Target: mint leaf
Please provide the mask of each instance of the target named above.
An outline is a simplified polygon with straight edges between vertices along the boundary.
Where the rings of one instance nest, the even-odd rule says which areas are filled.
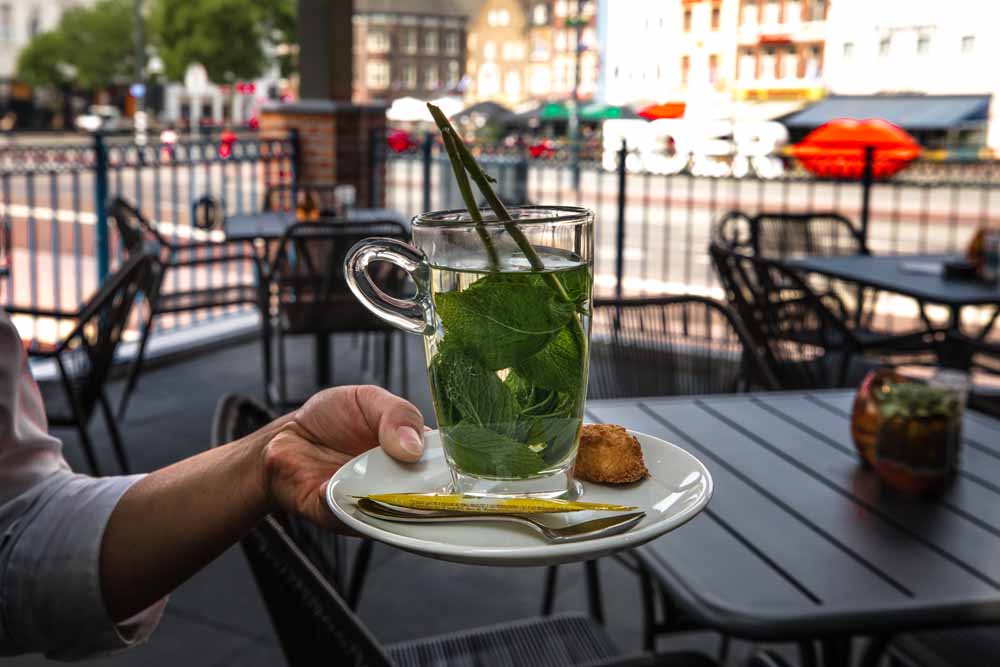
[[[534,355],[514,365],[514,370],[530,384],[553,390],[574,394],[579,393],[583,383],[583,374],[585,370],[583,362],[583,352],[580,339],[571,328],[567,327],[561,330],[547,345]]]
[[[453,335],[467,349],[475,350],[491,371],[508,368],[540,351],[573,317],[574,305],[561,300],[555,292],[539,280],[538,275],[490,274],[479,279],[463,291],[446,292],[435,295],[435,306],[446,332]]]
[[[582,265],[577,268],[569,271],[560,271],[556,275],[570,299],[578,306],[586,306],[591,296],[591,273],[589,269],[586,265]]]
[[[451,344],[450,338],[445,338],[431,364],[431,385],[440,409],[449,424],[462,420],[504,435],[516,435],[516,412],[514,399],[508,387],[497,377],[496,373],[484,367],[482,362],[470,353]]]
[[[537,473],[546,467],[545,460],[527,445],[474,424],[463,421],[442,430],[445,448],[458,468],[463,471],[474,475],[503,478],[518,478],[527,477]]]
[[[544,443],[544,448],[540,449],[539,453],[547,464],[556,464],[565,459],[576,443],[582,421],[579,416],[569,416],[565,417],[534,417],[530,423],[527,439],[528,446],[537,449],[538,444]]]

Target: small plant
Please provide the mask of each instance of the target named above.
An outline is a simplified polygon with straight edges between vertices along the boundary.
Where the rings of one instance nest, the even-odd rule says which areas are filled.
[[[885,382],[881,386],[874,388],[873,393],[882,414],[886,419],[899,418],[922,418],[939,417],[948,418],[957,417],[960,411],[958,399],[954,393],[946,388],[932,386],[916,382]]]

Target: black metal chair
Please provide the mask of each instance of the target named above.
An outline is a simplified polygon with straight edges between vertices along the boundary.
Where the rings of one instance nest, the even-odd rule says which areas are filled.
[[[359,223],[343,221],[298,223],[288,228],[280,243],[268,274],[272,292],[274,308],[268,325],[273,333],[277,347],[278,381],[278,402],[287,403],[284,343],[285,335],[315,334],[324,337],[339,333],[374,333],[383,335],[383,386],[389,387],[392,356],[392,336],[401,333],[365,308],[349,290],[344,273],[344,259],[355,243],[372,236],[406,239],[406,229],[397,222],[389,220]],[[374,278],[389,293],[402,295],[408,277],[400,270],[384,264],[376,270],[384,272]],[[406,384],[406,346],[404,340],[401,344],[401,368],[404,393]],[[272,386],[272,375],[269,368],[265,372],[265,385]]]
[[[598,299],[593,304],[588,399],[634,398],[646,396],[689,395],[738,392],[751,388],[776,389],[778,384],[737,315],[725,304],[700,296],[687,295],[622,300]],[[603,623],[599,573],[597,560],[584,563],[590,615]],[[547,569],[542,614],[550,614],[554,606],[558,566]]]
[[[87,463],[94,475],[101,473],[88,426],[98,406],[104,417],[118,464],[124,473],[130,472],[125,447],[105,391],[117,348],[128,325],[134,303],[152,274],[152,257],[137,253],[108,278],[94,296],[78,311],[73,312],[7,307],[8,312],[76,322],[71,331],[56,344],[48,345],[34,341],[26,341],[29,354],[34,357],[51,359],[59,370],[59,390],[46,381],[39,384],[45,403],[49,426],[76,427]]]
[[[129,256],[139,252],[153,254],[156,259],[148,284],[143,287],[147,303],[147,312],[136,356],[131,367],[119,402],[118,417],[122,419],[141,372],[149,339],[156,318],[165,315],[174,315],[209,309],[224,309],[236,306],[253,305],[260,311],[262,323],[262,352],[264,369],[270,368],[270,344],[266,313],[267,290],[261,262],[250,241],[194,241],[176,243],[164,236],[138,209],[123,198],[117,197],[110,202],[108,210]],[[212,225],[218,225],[218,207],[210,197],[199,202],[204,214],[201,219]],[[168,280],[168,275],[183,272],[190,272],[189,286],[185,287],[180,280]],[[199,287],[194,277],[196,272],[204,272],[207,285]],[[221,269],[221,276],[215,276],[213,269]]]
[[[713,242],[710,246],[710,254],[729,299],[783,389],[828,388],[850,386],[853,380],[849,375],[853,362],[872,352],[886,357],[901,357],[912,363],[927,360],[929,355],[935,352],[942,333],[936,329],[896,335],[886,335],[851,325],[848,311],[835,293],[817,293],[801,276],[777,262],[723,247]]]
[[[338,201],[338,189],[341,184],[333,183],[314,183],[306,184],[280,183],[268,186],[264,194],[262,205],[262,210],[266,212],[293,212],[310,206],[315,207],[316,215],[323,218],[336,217],[342,214],[343,202]]]
[[[323,542],[331,543],[333,536],[289,515],[269,515],[243,539],[242,546],[289,665],[314,665],[318,662],[385,667],[507,666],[560,667],[572,665],[635,667],[702,667],[716,664],[705,656],[691,652],[623,657],[598,626],[582,615],[564,615],[518,621],[382,646],[349,608],[331,581],[328,564],[315,560],[313,554],[323,554]],[[212,435],[213,447],[235,440],[267,424],[274,415],[250,398],[231,395],[219,400]]]
[[[807,213],[763,212],[753,216],[740,211],[730,211],[713,226],[712,240],[723,247],[741,250],[765,259],[781,260],[810,255],[828,256],[869,255],[870,251],[862,231],[850,220],[837,212],[811,212]],[[871,327],[875,315],[878,291],[834,279],[810,275],[807,280],[816,291],[834,293],[852,317],[854,325]]]

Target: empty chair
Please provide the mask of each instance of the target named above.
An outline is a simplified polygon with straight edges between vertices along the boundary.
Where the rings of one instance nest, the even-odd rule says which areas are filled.
[[[737,315],[726,305],[705,297],[688,295],[620,300],[596,300],[593,309],[588,396],[593,399],[650,396],[707,394],[736,392],[751,386],[768,389],[776,388],[777,384]]]
[[[380,644],[345,603],[327,575],[329,568],[309,555],[325,552],[315,541],[331,541],[333,536],[306,525],[296,517],[273,515],[261,522],[241,543],[289,665],[346,664],[380,667],[443,667],[531,665],[535,667],[561,667],[573,665],[639,667],[647,665],[698,667],[716,664],[703,655],[689,652],[652,656],[623,657],[598,626],[580,614],[528,619],[384,646]],[[219,401],[213,429],[213,446],[240,438],[268,423],[272,416],[264,407],[245,397],[228,396]]]
[[[388,387],[391,369],[392,335],[402,333],[372,313],[355,298],[348,288],[344,272],[344,260],[352,245],[366,238],[376,236],[405,239],[407,235],[404,226],[392,220],[368,222],[308,222],[291,225],[283,236],[269,271],[269,278],[276,308],[266,324],[274,334],[277,346],[278,382],[278,402],[288,403],[285,376],[284,335],[316,334],[323,336],[339,333],[379,333],[383,335],[383,386]],[[401,295],[407,278],[401,270],[382,263],[377,270],[384,273],[373,278],[390,294]],[[403,382],[406,386],[405,340],[401,345]],[[270,367],[265,369],[265,385],[271,387],[272,375]]]
[[[29,354],[34,357],[52,359],[59,373],[59,387],[50,382],[39,382],[45,404],[49,426],[76,427],[85,457],[93,474],[101,474],[88,425],[99,406],[107,427],[118,464],[124,473],[130,472],[125,448],[105,391],[117,348],[128,325],[133,306],[139,293],[148,283],[152,268],[152,258],[140,253],[133,256],[107,278],[99,290],[79,311],[69,312],[22,308],[13,306],[5,307],[8,312],[76,322],[71,331],[56,344],[49,345],[27,340]]]
[[[728,249],[712,242],[710,253],[728,297],[782,388],[787,389],[821,388],[849,386],[853,380],[849,375],[852,365],[862,354],[875,353],[884,356],[908,357],[908,361],[926,360],[940,339],[940,331],[924,331],[895,335],[884,335],[851,324],[847,308],[835,293],[818,293],[795,272],[777,262]]]
[[[250,241],[191,241],[180,243],[172,241],[165,236],[131,204],[119,196],[109,203],[109,213],[129,255],[148,252],[155,254],[154,269],[144,290],[149,310],[142,331],[138,350],[128,375],[118,408],[118,418],[123,418],[130,397],[136,386],[142,369],[149,338],[156,319],[163,315],[174,315],[209,309],[222,309],[244,305],[253,305],[263,314],[266,310],[266,285],[263,279],[260,261]],[[204,222],[218,225],[218,206],[210,198],[198,204]],[[271,366],[268,357],[270,349],[267,326],[262,329],[262,354],[265,368]],[[184,282],[177,276],[181,272],[186,273]]]

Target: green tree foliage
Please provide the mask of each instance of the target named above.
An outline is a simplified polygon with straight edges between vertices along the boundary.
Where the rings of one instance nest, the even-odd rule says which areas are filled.
[[[73,82],[80,89],[95,89],[130,80],[135,70],[132,31],[132,0],[99,0],[91,7],[75,7],[67,10],[54,30],[37,35],[19,54],[17,68],[19,78],[34,86],[59,86]]]
[[[205,67],[210,80],[216,83],[228,83],[261,75],[269,62],[265,44],[282,43],[294,30],[295,0],[153,0],[149,18],[151,37],[163,62],[167,78],[178,81],[183,79],[186,70],[191,64],[199,63]]]

